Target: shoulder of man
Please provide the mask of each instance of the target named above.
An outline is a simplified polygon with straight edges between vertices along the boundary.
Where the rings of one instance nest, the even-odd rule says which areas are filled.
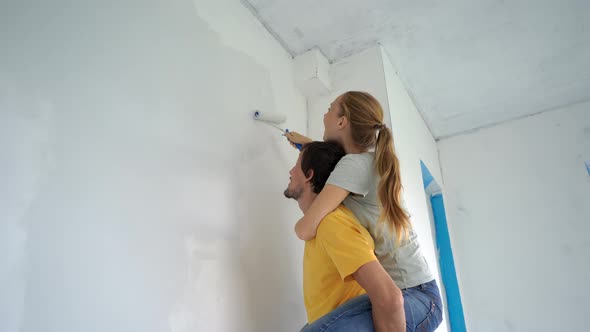
[[[317,233],[317,237],[321,237],[332,236],[342,231],[351,231],[360,232],[360,228],[362,226],[351,211],[342,204],[330,213],[323,219],[318,228]]]
[[[321,222],[316,235],[316,239],[330,258],[337,270],[342,280],[346,280],[349,277],[363,265],[377,259],[374,253],[374,242],[367,230],[362,227],[352,212],[343,206],[339,206],[335,211],[331,213]]]

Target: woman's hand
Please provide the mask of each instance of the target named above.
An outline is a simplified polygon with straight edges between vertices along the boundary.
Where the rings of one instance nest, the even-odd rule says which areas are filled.
[[[291,145],[295,148],[297,148],[295,144],[299,144],[304,145],[313,141],[313,140],[296,132],[287,132],[283,135],[285,135]]]

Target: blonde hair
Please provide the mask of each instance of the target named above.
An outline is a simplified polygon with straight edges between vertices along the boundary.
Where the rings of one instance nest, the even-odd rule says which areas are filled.
[[[352,140],[356,144],[365,149],[375,148],[375,159],[376,169],[380,177],[377,193],[381,206],[380,222],[386,221],[390,231],[395,230],[396,240],[400,241],[406,237],[412,226],[408,215],[402,206],[401,199],[402,185],[401,181],[399,161],[394,151],[392,131],[383,124],[383,109],[377,100],[371,95],[365,92],[351,91],[345,93],[339,98],[340,116],[346,117],[350,123]]]

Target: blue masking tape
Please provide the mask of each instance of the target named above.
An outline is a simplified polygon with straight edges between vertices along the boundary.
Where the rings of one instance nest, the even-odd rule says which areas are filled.
[[[423,184],[425,189],[427,188],[434,179],[432,175],[425,164],[424,164],[422,160],[420,162],[423,180]]]
[[[585,162],[585,165],[588,173],[590,176],[590,160],[589,160]]]

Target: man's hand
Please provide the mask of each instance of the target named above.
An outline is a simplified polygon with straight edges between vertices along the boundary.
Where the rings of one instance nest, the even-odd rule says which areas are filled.
[[[377,332],[402,332],[406,331],[406,323],[402,293],[378,261],[374,260],[361,266],[353,275],[356,281],[366,290],[372,305],[372,311],[374,327]]]

